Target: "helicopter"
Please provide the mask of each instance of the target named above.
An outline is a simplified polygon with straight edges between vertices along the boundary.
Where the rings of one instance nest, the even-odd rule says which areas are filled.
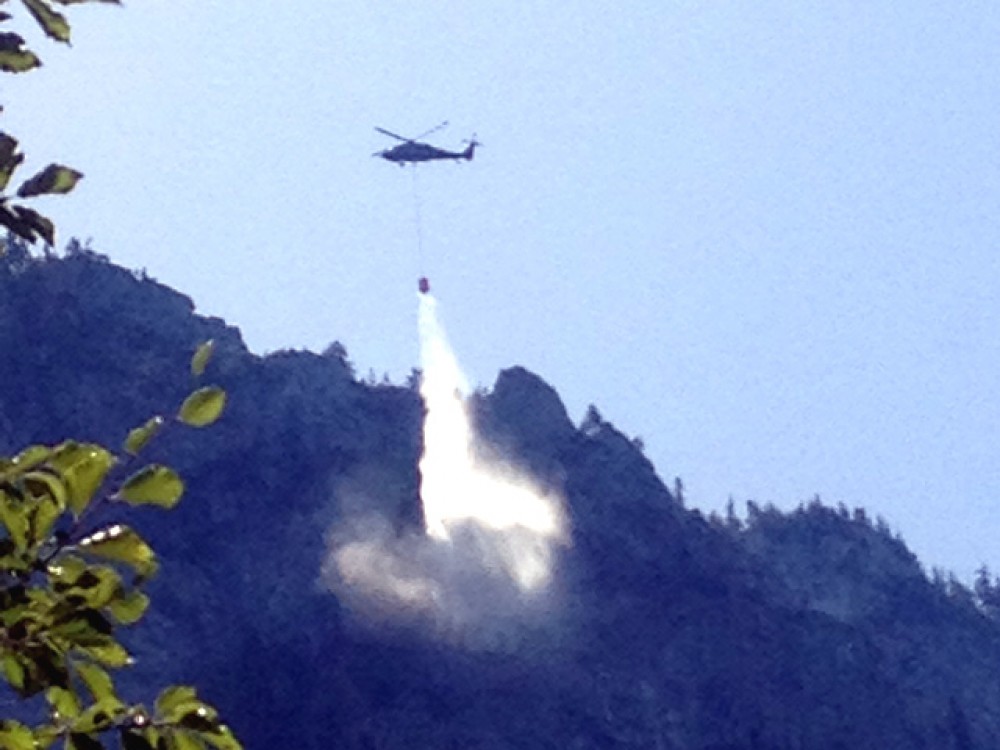
[[[414,163],[435,160],[473,160],[475,148],[481,144],[474,137],[467,141],[468,145],[463,152],[451,151],[420,142],[421,139],[447,126],[449,122],[445,121],[415,138],[406,138],[379,127],[374,128],[377,132],[403,142],[391,148],[376,152],[372,156],[378,156],[403,166],[408,163]]]

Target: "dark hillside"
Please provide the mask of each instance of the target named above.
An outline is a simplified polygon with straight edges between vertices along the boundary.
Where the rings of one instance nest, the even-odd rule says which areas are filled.
[[[177,680],[193,682],[221,708],[249,748],[530,748],[704,750],[967,750],[1000,748],[1000,631],[967,590],[929,580],[906,546],[879,523],[817,504],[787,514],[753,506],[746,521],[707,519],[678,502],[633,441],[593,413],[579,428],[571,422],[554,388],[521,367],[503,371],[490,391],[471,397],[478,428],[493,448],[565,494],[574,538],[559,560],[560,592],[548,627],[470,648],[421,635],[419,629],[371,629],[320,581],[330,537],[363,506],[401,538],[422,528],[417,486],[423,405],[413,388],[361,383],[338,346],[324,354],[284,351],[261,357],[248,352],[236,328],[197,315],[189,298],[84,251],[68,258],[0,258],[0,453],[72,437],[119,445],[128,429],[172,406],[190,389],[186,364],[198,343],[212,337],[219,345],[209,373],[230,395],[225,418],[208,430],[178,432],[154,447],[185,476],[189,493],[173,514],[146,512],[135,519],[165,559],[152,591],[154,607],[131,641],[141,659],[130,680],[135,688]]]

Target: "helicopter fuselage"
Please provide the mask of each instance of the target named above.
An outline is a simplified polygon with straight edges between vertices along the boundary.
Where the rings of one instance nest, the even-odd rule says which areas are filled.
[[[472,143],[462,152],[451,151],[432,146],[428,144],[413,141],[409,141],[383,151],[377,154],[387,160],[402,165],[434,160],[472,160],[476,143]]]

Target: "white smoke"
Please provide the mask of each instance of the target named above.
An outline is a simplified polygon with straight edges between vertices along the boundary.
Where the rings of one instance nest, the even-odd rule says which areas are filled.
[[[479,449],[466,402],[468,387],[439,320],[436,301],[429,295],[420,295],[419,325],[422,363],[421,395],[425,403],[424,452],[420,462],[420,492],[427,533],[398,536],[385,518],[373,515],[356,517],[334,531],[324,577],[349,608],[371,623],[424,628],[452,642],[479,648],[506,648],[519,633],[542,625],[552,614],[557,597],[554,567],[558,547],[569,543],[561,497],[499,460],[486,458]]]

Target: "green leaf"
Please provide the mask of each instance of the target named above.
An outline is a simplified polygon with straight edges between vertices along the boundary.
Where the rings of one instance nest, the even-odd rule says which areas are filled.
[[[46,194],[64,194],[70,192],[83,176],[82,172],[57,164],[50,164],[43,171],[28,179],[18,188],[17,195],[22,198]],[[41,2],[41,0],[32,0],[36,2]]]
[[[48,460],[48,465],[57,472],[62,473],[87,457],[92,450],[104,450],[99,444],[83,443],[69,440],[60,444],[53,449]]]
[[[14,543],[17,551],[22,552],[27,549],[28,543],[30,522],[29,517],[29,509],[25,504],[13,500],[0,494],[0,521],[6,528],[11,539]]]
[[[216,421],[222,413],[226,399],[226,395],[224,390],[216,386],[202,387],[189,395],[182,405],[179,414],[180,420],[186,424],[196,427],[201,427],[209,425]]]
[[[50,579],[50,584],[58,591],[60,586],[64,589],[74,584],[87,569],[87,563],[79,557],[64,554],[49,563],[46,569]]]
[[[191,372],[196,377],[201,376],[204,372],[208,363],[212,356],[215,345],[214,340],[208,340],[200,345],[193,356],[191,362]]]
[[[168,509],[173,507],[179,502],[184,490],[184,484],[180,477],[169,467],[154,464],[143,468],[128,478],[117,494],[131,505],[154,505]]]
[[[0,70],[5,72],[18,73],[26,72],[42,65],[41,60],[32,52],[24,47],[24,39],[19,35],[12,32],[1,32],[0,37]]]
[[[79,543],[79,549],[92,555],[124,563],[135,569],[139,576],[145,578],[156,572],[157,562],[154,552],[138,533],[125,525],[116,524],[91,535]]]
[[[79,701],[74,693],[68,689],[57,686],[52,686],[46,692],[46,698],[56,715],[54,718],[57,722],[61,719],[72,719],[80,715],[81,709]]]
[[[50,724],[37,727],[34,730],[35,746],[35,750],[47,750],[61,735],[61,730],[55,726]]]
[[[177,722],[179,726],[203,734],[215,732],[220,727],[217,711],[209,705],[199,701],[191,705],[189,710],[180,717]]]
[[[27,647],[25,654],[25,666],[26,670],[25,687],[20,691],[21,697],[29,697],[43,691],[53,685],[67,685],[69,677],[66,668],[64,654],[61,650],[52,645],[38,643]]]
[[[143,616],[149,605],[149,597],[141,591],[133,590],[108,603],[107,609],[118,622],[124,625],[131,625],[138,621]]]
[[[42,237],[51,245],[54,240],[54,226],[51,221],[32,210],[21,206],[12,206],[8,205],[5,198],[0,198],[0,224],[18,236],[27,241],[33,243]]]
[[[31,515],[31,520],[29,530],[30,545],[37,545],[47,540],[56,521],[62,514],[62,509],[52,498],[46,497],[37,501]]]
[[[26,636],[33,628],[33,624],[40,619],[39,611],[41,607],[31,607],[37,603],[37,597],[33,597],[22,588],[17,596],[12,596],[9,589],[3,597],[3,605],[0,617],[3,627],[8,629],[11,641],[17,640],[22,636]],[[14,656],[20,657],[16,652]]]
[[[20,555],[17,554],[15,544],[8,538],[2,538],[0,544],[0,568],[3,568],[8,574],[13,575],[20,573],[26,573],[33,568],[32,561],[26,560]]]
[[[64,653],[76,645],[101,645],[113,630],[113,624],[98,610],[113,597],[114,592],[102,603],[92,605],[86,594],[94,590],[85,588],[63,587],[58,589],[58,594],[43,626],[49,637],[47,641]],[[88,580],[92,577],[88,574],[84,579]]]
[[[46,446],[34,445],[25,449],[12,459],[13,468],[16,468],[20,473],[31,469],[49,458],[52,454],[52,450]]]
[[[47,471],[32,471],[25,474],[22,480],[24,490],[32,499],[39,500],[49,497],[61,511],[66,505],[69,492],[65,482],[57,476]]]
[[[75,667],[77,672],[96,702],[110,700],[118,701],[113,682],[109,674],[100,666],[90,663],[76,663]]]
[[[104,665],[109,667],[118,668],[130,665],[134,661],[126,649],[117,642],[111,641],[111,642],[99,645],[76,646],[77,650],[85,654]]]
[[[187,686],[171,686],[162,691],[156,701],[156,708],[158,720],[163,723],[176,725],[173,733],[175,737],[185,736],[221,750],[242,750],[240,743],[234,737],[228,727],[220,722],[217,710],[197,697],[194,688]],[[182,743],[179,747],[189,747]]]
[[[141,426],[134,429],[129,432],[124,444],[124,449],[129,455],[136,456],[160,430],[164,423],[164,419],[160,416],[154,416]]]
[[[236,738],[227,725],[219,725],[214,732],[202,735],[202,738],[218,750],[242,750],[242,745]]]
[[[10,227],[21,236],[31,242],[35,242],[39,237],[43,239],[51,246],[55,244],[55,228],[52,221],[33,209],[18,205],[12,205],[9,212],[14,216],[15,227]]]
[[[78,459],[64,471],[64,478],[69,489],[68,505],[75,515],[79,516],[93,499],[94,495],[103,482],[106,475],[115,462],[114,456],[106,450],[98,446],[91,445],[85,446]]]
[[[21,723],[14,720],[5,720],[0,723],[0,746],[7,750],[34,750],[34,736],[30,729]]]
[[[24,154],[18,151],[18,141],[5,133],[0,133],[0,191],[5,190],[13,173],[16,169],[24,160]]]
[[[157,714],[163,719],[169,721],[175,721],[181,714],[177,710],[198,701],[195,689],[191,686],[179,685],[173,685],[162,690],[156,700],[155,705]]]
[[[66,43],[70,42],[70,27],[64,16],[54,10],[43,0],[21,0],[49,38]]]
[[[3,673],[9,684],[17,690],[23,689],[25,681],[25,670],[23,665],[15,655],[10,653],[5,653],[0,660],[0,666],[2,666]]]
[[[63,649],[106,646],[115,643],[110,635],[114,627],[103,614],[94,609],[75,607],[66,614],[55,624],[48,629],[49,635],[54,639],[53,643]],[[64,601],[59,608],[64,609],[68,606]]]

